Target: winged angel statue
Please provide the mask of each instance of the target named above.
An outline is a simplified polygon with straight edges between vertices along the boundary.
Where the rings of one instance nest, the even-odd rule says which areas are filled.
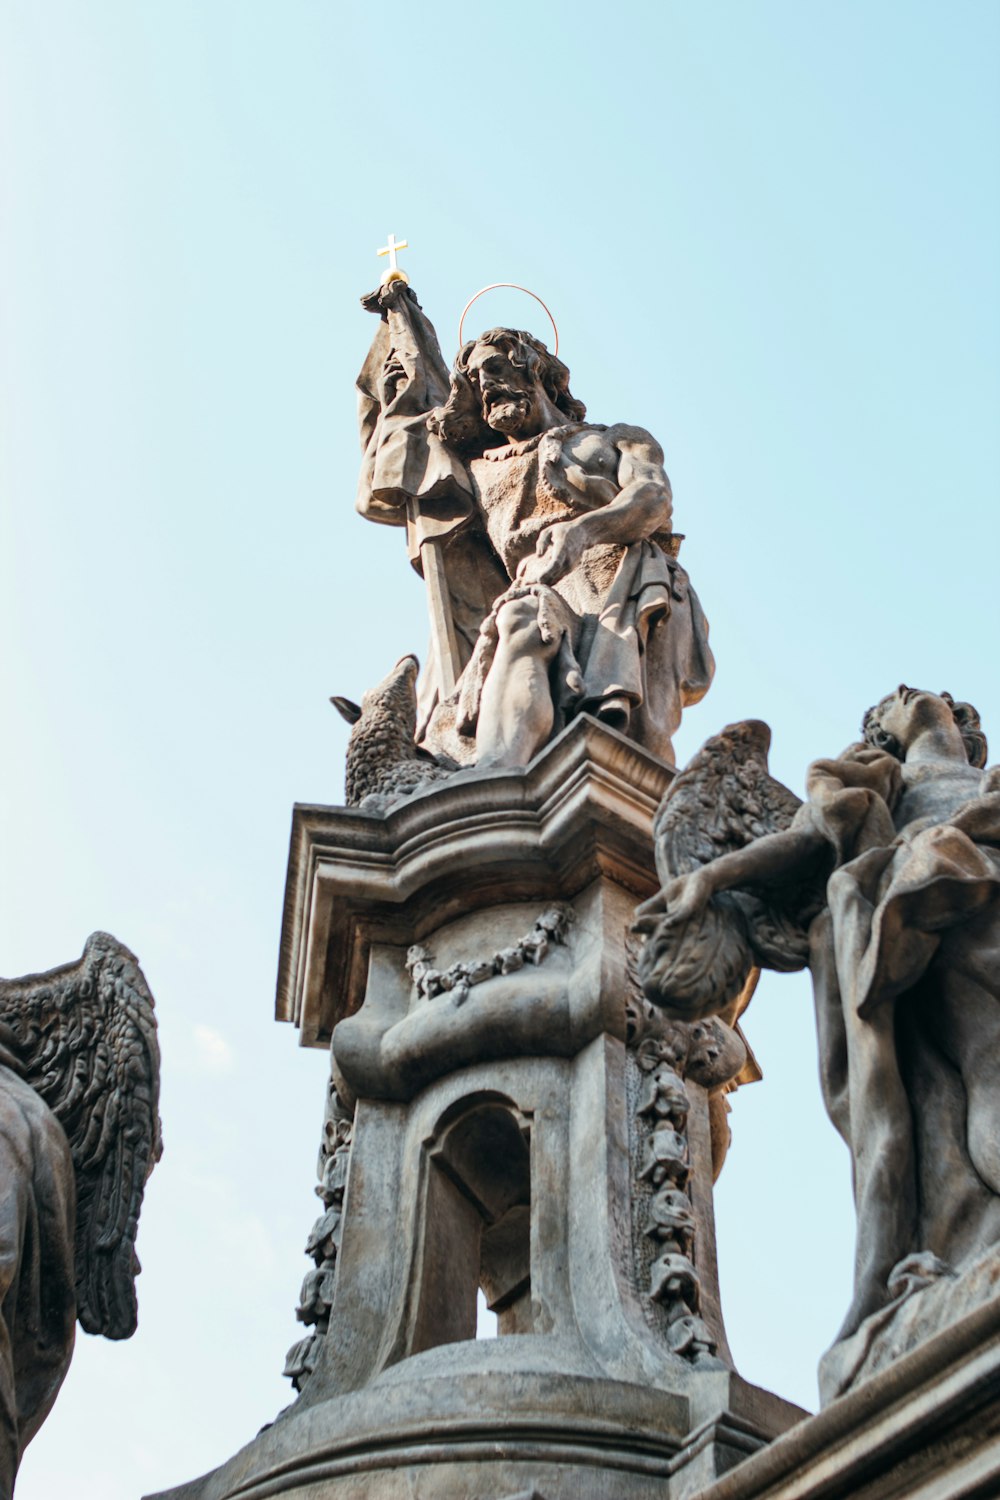
[[[162,1149],[158,1110],[159,1058],[153,1000],[134,954],[107,933],[94,933],[87,942],[81,959],[42,974],[0,982],[0,1461],[0,1500],[10,1500],[20,1457],[51,1408],[70,1364],[77,1316],[85,1331],[123,1340],[136,1330],[135,1278],[140,1268],[134,1247],[145,1182]]]
[[[723,1011],[739,994],[754,967],[813,971],[822,1090],[830,1117],[851,1150],[858,1225],[853,1303],[819,1373],[825,1401],[981,1300],[995,1283],[1000,1230],[1000,835],[1000,767],[986,771],[986,740],[973,706],[902,684],[864,715],[863,741],[809,767],[804,804],[767,773],[769,730],[754,720],[730,726],[705,745],[668,791],[655,822],[656,857],[663,890],[638,910],[636,927],[646,935],[639,971],[648,998],[683,1020]]]

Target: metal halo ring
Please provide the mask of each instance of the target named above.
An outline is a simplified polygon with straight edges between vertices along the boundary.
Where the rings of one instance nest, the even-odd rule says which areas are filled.
[[[487,292],[497,289],[508,288],[522,291],[533,298],[543,309],[551,324],[554,335],[554,342],[553,355],[557,357],[559,346],[559,335],[557,326],[549,308],[541,298],[529,289],[518,284],[502,282],[491,284],[479,290],[467,303],[461,314],[459,326],[459,349],[463,344],[463,330],[465,318],[475,301]]]

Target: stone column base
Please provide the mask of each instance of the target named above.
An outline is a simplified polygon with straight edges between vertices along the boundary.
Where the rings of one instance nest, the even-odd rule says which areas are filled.
[[[518,1500],[534,1493],[538,1500],[685,1500],[702,1492],[705,1482],[760,1449],[774,1431],[795,1416],[795,1409],[724,1372],[732,1407],[681,1444],[675,1433],[686,1424],[687,1399],[664,1391],[609,1379],[557,1373],[558,1353],[548,1340],[525,1336],[437,1348],[386,1371],[368,1388],[306,1409],[292,1408],[221,1469],[149,1500],[415,1500]]]

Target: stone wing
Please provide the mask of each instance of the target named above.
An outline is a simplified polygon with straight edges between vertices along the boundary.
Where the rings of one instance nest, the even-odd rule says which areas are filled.
[[[669,787],[656,814],[653,831],[657,869],[662,885],[766,834],[787,829],[802,801],[768,773],[769,729],[762,721],[748,720],[732,724],[706,742]]]
[[[158,1106],[160,1065],[153,1000],[134,955],[109,934],[95,933],[88,939],[81,960],[44,973],[0,982],[0,1017],[14,1048],[24,1079],[44,1100],[64,1129],[71,1149],[77,1186],[75,1257],[77,1312],[84,1330],[116,1339],[127,1338],[135,1331],[137,1312],[134,1280],[139,1265],[133,1250],[145,1182],[162,1149]]]
[[[654,844],[657,869],[662,886],[764,836],[788,829],[802,801],[767,770],[771,731],[761,720],[735,722],[707,741],[667,790],[654,821]],[[756,964],[781,971],[799,970],[808,960],[808,923],[822,905],[822,887],[798,879],[786,889],[773,886],[766,893],[735,889],[714,900],[721,920],[735,923],[745,934]]]

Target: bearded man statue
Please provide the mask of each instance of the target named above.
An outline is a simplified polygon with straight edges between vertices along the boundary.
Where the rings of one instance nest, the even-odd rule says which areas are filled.
[[[684,707],[705,695],[715,671],[704,613],[677,556],[681,538],[672,531],[672,497],[661,448],[644,428],[586,422],[584,405],[570,394],[568,368],[530,333],[499,327],[464,345],[448,375],[433,331],[409,287],[396,280],[364,301],[384,319],[360,377],[363,463],[357,508],[369,519],[407,527],[411,560],[438,591],[431,668],[421,701],[420,736],[427,749],[484,769],[522,767],[578,713],[588,712],[673,764],[672,738]]]

